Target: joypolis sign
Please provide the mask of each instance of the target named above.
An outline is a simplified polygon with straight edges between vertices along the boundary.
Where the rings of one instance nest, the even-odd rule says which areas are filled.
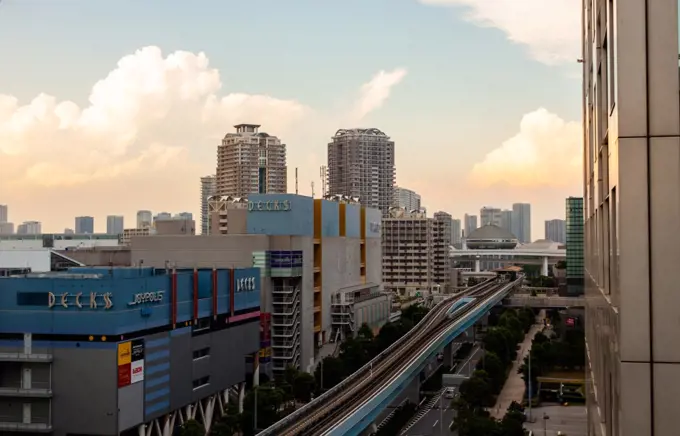
[[[133,295],[133,299],[128,304],[128,306],[132,306],[144,304],[149,303],[159,303],[163,301],[165,291],[157,291],[155,292],[147,292],[135,294]]]
[[[291,204],[289,200],[274,200],[272,201],[248,201],[248,211],[291,211]]]

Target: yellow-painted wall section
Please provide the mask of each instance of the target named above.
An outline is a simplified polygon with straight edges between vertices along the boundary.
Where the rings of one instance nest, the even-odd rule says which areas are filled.
[[[323,299],[322,298],[322,274],[321,270],[322,264],[322,199],[314,199],[314,255],[314,295],[313,293],[314,308],[319,310],[314,312],[314,332],[321,332],[322,318],[321,308]]]
[[[346,204],[340,202],[339,207],[339,236],[342,237],[346,237]]]
[[[317,239],[321,238],[322,220],[322,199],[314,199],[314,238]]]
[[[366,211],[365,207],[362,206],[360,210],[360,239],[365,242],[366,236]]]

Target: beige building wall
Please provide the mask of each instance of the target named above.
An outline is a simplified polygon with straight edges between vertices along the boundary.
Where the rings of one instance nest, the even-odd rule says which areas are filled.
[[[680,412],[680,329],[679,322],[680,297],[675,272],[680,254],[680,108],[678,73],[678,0],[584,0],[584,183],[585,236],[586,334],[589,369],[588,399],[590,435],[623,436],[665,436],[678,434],[678,416]]]
[[[129,247],[95,247],[89,248],[70,250],[60,250],[59,253],[64,255],[88,266],[116,266],[114,267],[130,266],[132,261],[131,251]]]
[[[175,219],[170,219],[168,220],[158,220],[155,224],[156,235],[195,235],[195,220]]]

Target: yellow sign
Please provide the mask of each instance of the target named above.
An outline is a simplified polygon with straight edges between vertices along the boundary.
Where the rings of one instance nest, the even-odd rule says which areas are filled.
[[[125,365],[131,363],[131,342],[126,342],[118,344],[118,365]]]

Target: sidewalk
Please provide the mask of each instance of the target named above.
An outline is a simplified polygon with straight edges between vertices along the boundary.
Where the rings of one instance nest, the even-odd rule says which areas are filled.
[[[525,391],[525,384],[521,375],[518,371],[528,353],[531,348],[532,341],[537,333],[542,330],[545,316],[545,310],[542,310],[537,317],[537,324],[531,327],[520,347],[517,360],[513,364],[508,377],[497,399],[496,404],[493,408],[489,410],[491,416],[497,419],[502,419],[511,403],[514,401],[521,403],[523,399]]]

